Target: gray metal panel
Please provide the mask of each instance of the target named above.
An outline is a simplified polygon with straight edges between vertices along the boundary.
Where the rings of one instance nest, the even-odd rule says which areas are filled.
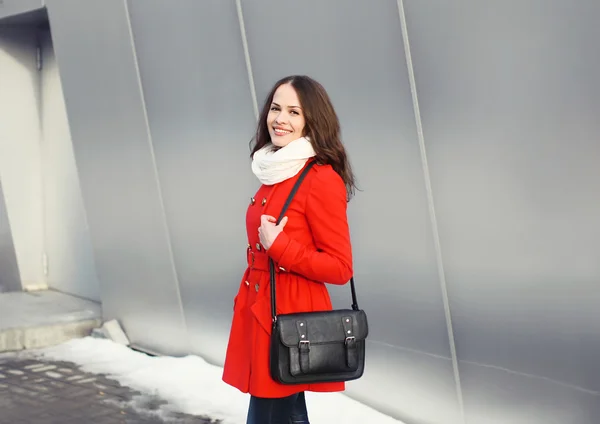
[[[467,424],[598,424],[600,415],[600,402],[597,394],[574,389],[573,387],[563,383],[550,381],[546,378],[510,372],[501,368],[488,367],[462,362],[460,367],[461,371],[461,380],[467,408]]]
[[[100,290],[96,273],[92,249],[75,161],[57,62],[55,58],[52,40],[48,31],[39,31],[39,38],[42,51],[41,90],[41,117],[42,137],[41,150],[43,175],[45,252],[47,256],[47,280],[49,287],[81,297],[100,301]]]
[[[449,347],[426,198],[397,5],[395,1],[373,2],[337,0],[324,2],[316,0],[298,2],[273,0],[243,2],[249,48],[259,101],[263,101],[272,84],[287,74],[305,73],[317,78],[329,91],[340,117],[345,141],[362,189],[349,206],[360,305],[369,312],[371,341],[391,347],[386,350],[378,349],[376,343],[369,345],[369,362],[365,379],[349,385],[349,392],[363,400],[384,404],[396,414],[410,416],[413,422],[443,422],[447,424],[460,422],[456,401],[447,399],[454,386]],[[330,288],[337,306],[349,306],[349,286]],[[409,401],[402,395],[413,390],[424,394],[423,403]],[[388,390],[372,390],[368,384],[369,374],[378,375],[377,381]],[[417,365],[423,378],[404,379]],[[423,404],[437,404],[439,408],[425,408]]]
[[[44,5],[44,0],[0,0],[0,19],[9,17],[41,9]]]
[[[0,271],[0,293],[8,291],[16,291],[21,289],[21,284],[19,271],[7,212],[1,182],[0,184]]]
[[[597,365],[600,350],[599,303],[600,203],[596,195],[600,190],[600,121],[600,85],[597,78],[600,68],[597,41],[600,37],[600,3],[594,0],[566,3],[555,0],[495,2],[493,8],[487,3],[470,0],[451,3],[440,0],[426,3],[407,1],[408,24],[443,251],[458,352],[466,380],[464,388],[469,423],[524,422],[531,424],[552,422],[586,424],[600,422],[600,411],[588,391],[600,392],[600,369]],[[548,413],[564,407],[575,415],[549,422]],[[515,420],[520,407],[527,421]]]
[[[235,2],[179,0],[175,8],[170,0],[136,0],[129,3],[133,31],[165,205],[189,332],[192,349],[217,364],[223,361],[232,312],[233,299],[245,266],[246,241],[244,220],[247,203],[259,185],[251,173],[248,144],[254,130],[255,124]],[[168,31],[156,31],[157,26],[165,23],[165,18],[170,22]]]
[[[463,424],[457,404],[456,386],[453,375],[451,359],[403,348],[381,342],[373,341],[368,344],[365,373],[359,381],[347,383],[348,394],[365,402],[370,406],[407,424]],[[370,319],[372,308],[368,311],[370,329],[379,323]],[[396,323],[397,327],[402,325],[401,321]]]
[[[185,353],[189,350],[184,326],[176,276],[174,270],[156,176],[140,85],[134,55],[128,19],[124,2],[116,1],[90,2],[74,2],[66,0],[48,0],[48,8],[56,55],[58,60],[74,148],[102,292],[105,317],[120,319],[134,344],[172,354]]]

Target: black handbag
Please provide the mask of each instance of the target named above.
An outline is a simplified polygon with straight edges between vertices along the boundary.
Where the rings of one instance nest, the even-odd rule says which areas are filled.
[[[360,378],[364,371],[366,338],[368,334],[368,326],[366,313],[358,308],[354,279],[350,279],[352,295],[352,309],[284,314],[276,315],[276,274],[274,261],[269,257],[271,296],[272,329],[270,351],[270,372],[273,379],[282,384],[297,384],[350,381]],[[307,165],[295,184],[284,205],[277,222],[279,224],[298,189],[314,162]]]

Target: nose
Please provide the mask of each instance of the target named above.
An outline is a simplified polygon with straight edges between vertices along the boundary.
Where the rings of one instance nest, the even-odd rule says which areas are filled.
[[[275,119],[275,123],[280,124],[286,123],[287,119],[285,112],[281,111],[280,111],[276,117]]]

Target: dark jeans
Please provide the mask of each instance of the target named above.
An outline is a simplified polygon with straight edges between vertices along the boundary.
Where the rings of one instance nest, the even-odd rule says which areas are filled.
[[[246,424],[309,424],[304,391],[284,398],[260,398],[251,396]]]

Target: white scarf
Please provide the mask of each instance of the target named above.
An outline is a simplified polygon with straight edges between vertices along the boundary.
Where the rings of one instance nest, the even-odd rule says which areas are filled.
[[[308,159],[315,156],[316,154],[309,140],[305,136],[291,142],[285,146],[275,151],[273,150],[275,146],[271,143],[266,145],[254,154],[252,162],[252,170],[261,183],[267,185],[271,185],[276,184],[294,176],[303,168]]]

